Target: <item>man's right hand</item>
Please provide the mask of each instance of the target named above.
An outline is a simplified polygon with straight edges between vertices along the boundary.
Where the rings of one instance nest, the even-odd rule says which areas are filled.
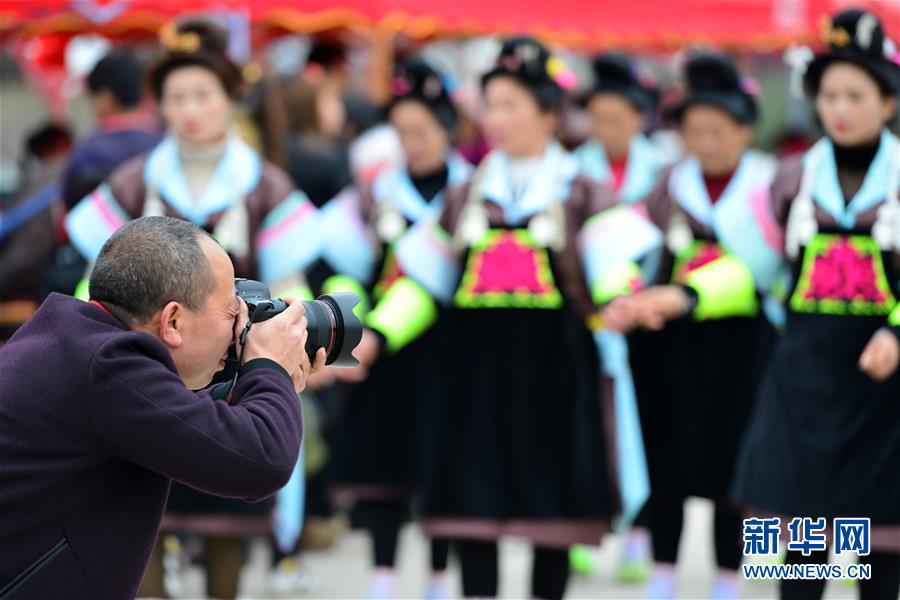
[[[307,337],[307,320],[302,302],[296,299],[286,298],[287,308],[281,313],[270,319],[254,324],[245,339],[244,362],[259,358],[274,360],[289,373],[294,373],[304,361],[309,362],[305,349]]]

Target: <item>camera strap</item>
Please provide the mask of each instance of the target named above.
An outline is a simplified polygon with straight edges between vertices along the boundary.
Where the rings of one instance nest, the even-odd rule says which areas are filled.
[[[254,322],[251,318],[246,324],[239,337],[239,341],[241,349],[238,359],[238,365],[231,382],[229,390],[226,399],[226,404],[230,405],[232,402],[234,390],[236,385],[240,370],[244,360],[245,344],[246,338]]]

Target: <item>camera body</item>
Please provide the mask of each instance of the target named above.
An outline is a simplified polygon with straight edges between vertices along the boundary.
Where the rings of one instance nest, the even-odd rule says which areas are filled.
[[[353,308],[360,302],[360,297],[353,293],[339,293],[321,296],[316,300],[303,302],[308,323],[307,329],[308,335],[305,349],[312,362],[319,348],[326,348],[326,365],[349,367],[357,366],[358,362],[352,355],[352,351],[360,342],[362,335],[362,324],[353,312]],[[272,299],[268,287],[259,281],[237,278],[235,282],[236,294],[247,303],[251,323],[258,323],[269,319],[284,311],[288,305],[283,299]]]

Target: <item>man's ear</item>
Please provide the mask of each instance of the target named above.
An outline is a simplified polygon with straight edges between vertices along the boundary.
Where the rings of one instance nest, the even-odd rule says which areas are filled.
[[[171,301],[162,308],[159,314],[159,337],[166,345],[172,348],[179,348],[183,343],[183,336],[185,324],[186,312],[185,308],[178,302]]]

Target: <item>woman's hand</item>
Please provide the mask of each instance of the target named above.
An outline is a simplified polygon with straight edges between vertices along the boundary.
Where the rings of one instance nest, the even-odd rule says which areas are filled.
[[[900,342],[897,337],[891,330],[884,328],[877,330],[866,346],[859,360],[859,368],[873,379],[877,381],[883,381],[891,376],[897,369],[900,358]]]

